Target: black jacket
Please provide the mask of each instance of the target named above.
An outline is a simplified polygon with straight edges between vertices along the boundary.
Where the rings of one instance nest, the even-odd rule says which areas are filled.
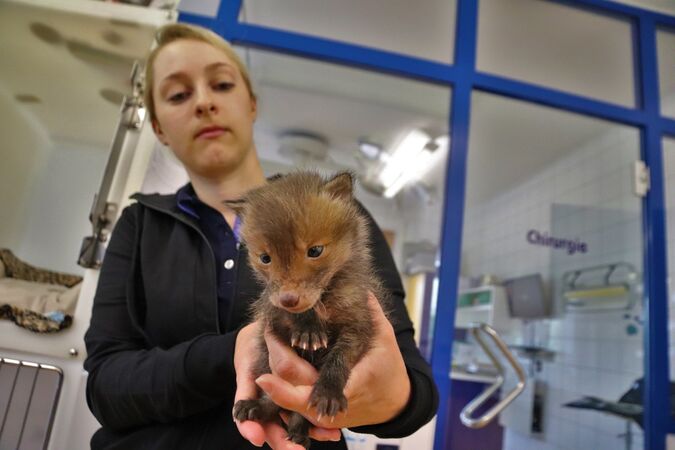
[[[100,274],[90,325],[85,337],[88,356],[83,365],[88,372],[87,399],[90,408],[103,427],[91,438],[92,449],[217,449],[256,448],[240,436],[231,416],[236,383],[233,361],[234,347],[238,329],[248,322],[248,309],[261,290],[249,268],[245,251],[239,252],[234,297],[226,330],[219,329],[217,312],[216,271],[212,249],[195,220],[178,209],[174,195],[136,195],[137,202],[124,210],[112,234]],[[373,242],[373,253],[379,273],[394,299],[393,315],[397,339],[409,373],[412,389],[411,402],[400,416],[385,424],[357,428],[353,431],[375,434],[382,437],[400,437],[412,433],[432,418],[437,408],[438,396],[429,367],[416,348],[413,338],[413,328],[405,309],[401,282],[389,250],[380,230],[368,214]],[[344,449],[344,440],[339,443],[312,443],[312,449]]]

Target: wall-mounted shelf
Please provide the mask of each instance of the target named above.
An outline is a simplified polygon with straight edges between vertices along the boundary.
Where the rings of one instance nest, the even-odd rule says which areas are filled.
[[[604,265],[583,268],[567,272],[562,276],[562,294],[567,312],[595,312],[611,310],[630,310],[637,302],[636,290],[639,279],[637,272],[631,264],[623,262],[618,262]]]

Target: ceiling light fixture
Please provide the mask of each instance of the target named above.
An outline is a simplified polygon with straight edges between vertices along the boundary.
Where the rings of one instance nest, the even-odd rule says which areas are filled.
[[[360,154],[364,156],[367,160],[374,161],[380,159],[383,152],[381,146],[365,140],[359,140],[359,150]]]
[[[395,196],[403,186],[413,179],[419,177],[428,167],[429,163],[432,159],[433,152],[437,147],[432,140],[429,135],[419,130],[412,130],[404,137],[396,147],[390,156],[386,157],[384,167],[380,173],[379,179],[384,187],[384,197],[391,198]]]

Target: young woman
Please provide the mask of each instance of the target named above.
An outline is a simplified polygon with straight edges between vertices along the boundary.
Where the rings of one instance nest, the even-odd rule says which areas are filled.
[[[268,445],[276,449],[302,449],[286,439],[283,427],[252,422],[234,423],[231,414],[235,400],[256,396],[262,388],[282,407],[302,413],[316,425],[311,431],[313,449],[346,449],[339,428],[347,427],[384,437],[400,437],[412,433],[432,418],[439,402],[430,369],[415,347],[412,326],[404,306],[402,285],[382,233],[370,218],[371,239],[379,272],[394,300],[393,327],[382,313],[375,298],[370,300],[376,315],[377,336],[372,350],[354,367],[345,392],[348,399],[348,413],[320,421],[306,403],[317,372],[290,349],[268,337],[273,373],[253,381],[248,370],[254,360],[256,323],[246,325],[248,308],[260,292],[237,241],[237,217],[224,203],[266,182],[253,141],[253,124],[257,115],[256,99],[246,69],[229,44],[210,31],[176,23],[160,29],[146,68],[146,103],[155,133],[185,166],[191,182],[172,195],[134,195],[137,202],[124,210],[112,235],[100,275],[90,326],[85,338],[88,354],[84,367],[88,371],[87,402],[102,426],[92,439],[92,448],[147,449],[229,449]]]

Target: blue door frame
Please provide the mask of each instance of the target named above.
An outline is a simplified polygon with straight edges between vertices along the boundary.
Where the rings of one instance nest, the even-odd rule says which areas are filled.
[[[179,21],[206,26],[233,43],[410,78],[451,87],[453,91],[449,128],[452,137],[446,180],[439,291],[448,294],[440,297],[437,307],[433,340],[432,367],[442,401],[439,406],[434,449],[447,448],[444,425],[447,421],[450,395],[449,373],[452,355],[452,334],[439,332],[453,325],[460,260],[471,100],[472,91],[478,90],[630,125],[640,129],[642,158],[651,169],[651,191],[643,201],[645,309],[645,412],[644,429],[646,450],[665,450],[666,434],[675,432],[675,423],[670,416],[669,385],[666,227],[662,145],[663,136],[675,136],[675,120],[660,115],[656,38],[657,27],[675,29],[675,17],[603,0],[550,0],[573,7],[628,20],[632,25],[637,107],[628,108],[565,92],[476,71],[476,48],[479,0],[457,0],[455,59],[454,64],[445,64],[395,53],[288,31],[239,22],[240,0],[222,0],[216,18],[186,13],[180,13]]]

